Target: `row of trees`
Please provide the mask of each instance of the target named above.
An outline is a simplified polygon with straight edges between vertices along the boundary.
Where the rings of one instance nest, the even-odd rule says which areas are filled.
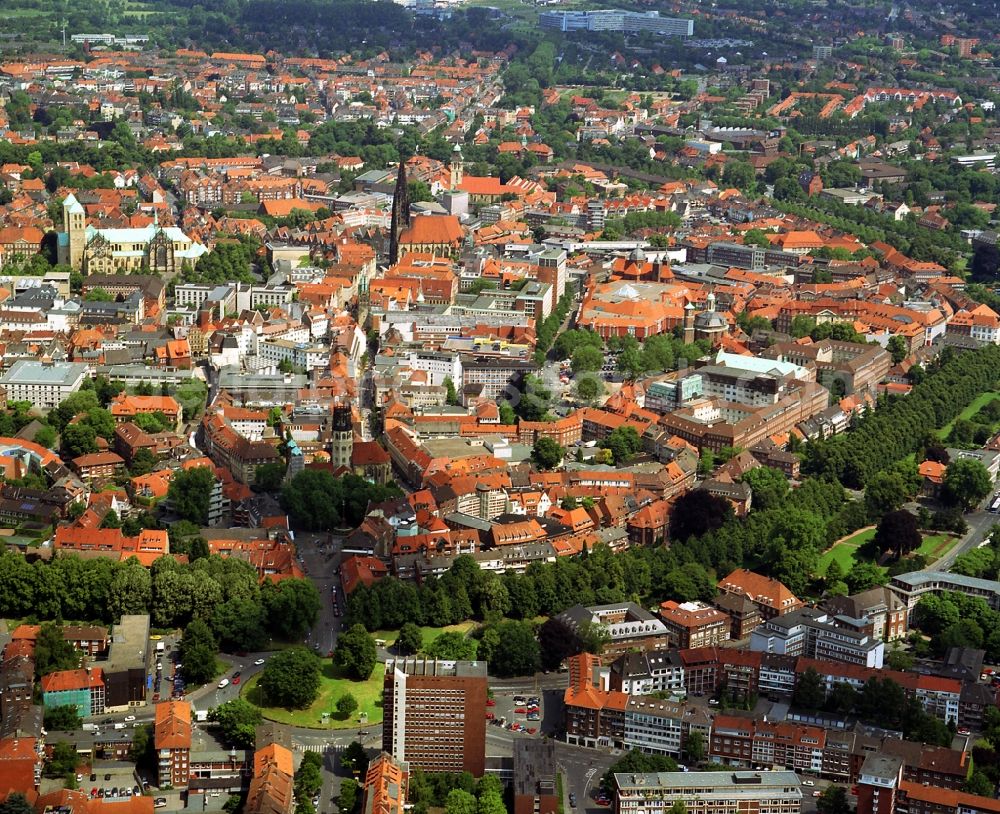
[[[946,593],[942,595],[928,595],[922,598],[914,610],[913,625],[931,637],[931,649],[939,655],[956,646],[986,649],[986,659],[991,663],[1000,657],[1000,613],[991,609],[983,599],[959,593]]]
[[[882,397],[878,410],[863,417],[850,432],[829,439],[814,441],[807,446],[804,468],[807,473],[835,478],[851,488],[862,488],[878,471],[927,445],[928,428],[943,426],[953,419],[981,393],[991,390],[995,386],[997,365],[1000,361],[1000,346],[991,345],[956,356],[943,351],[938,367],[934,369],[904,397]]]
[[[854,714],[863,721],[886,729],[903,731],[905,739],[944,746],[950,745],[954,731],[924,710],[918,699],[906,695],[904,688],[890,678],[871,677],[859,691],[847,683],[836,683],[828,695],[822,678],[815,669],[809,668],[798,678],[792,699],[795,706],[810,711],[823,710],[841,715]]]
[[[362,522],[370,502],[379,502],[402,496],[402,492],[393,484],[379,485],[352,474],[336,477],[328,470],[304,469],[282,488],[281,502],[296,527],[312,530],[325,530],[346,526],[355,527]]]
[[[309,580],[288,579],[276,584],[268,581],[260,585],[255,567],[237,558],[204,557],[185,565],[169,556],[160,557],[148,570],[133,558],[123,563],[104,558],[85,560],[73,556],[29,563],[20,554],[0,552],[0,616],[45,620],[60,619],[87,620],[110,625],[124,614],[150,613],[154,626],[164,628],[186,627],[194,618],[208,623],[222,648],[251,651],[263,648],[270,636],[290,641],[298,640],[314,622],[320,607],[319,593]]]

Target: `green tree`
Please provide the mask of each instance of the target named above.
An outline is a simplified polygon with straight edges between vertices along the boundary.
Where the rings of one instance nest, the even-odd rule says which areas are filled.
[[[270,705],[291,709],[308,707],[315,700],[320,684],[320,660],[315,654],[303,647],[294,647],[278,653],[270,658],[262,674],[258,684],[266,701]]]
[[[903,509],[886,513],[879,521],[873,541],[875,548],[880,552],[895,551],[897,556],[901,557],[914,551],[921,545],[922,537],[918,528],[917,517],[910,512]]]
[[[168,499],[173,512],[181,518],[202,526],[207,526],[211,493],[215,485],[215,474],[209,467],[200,466],[185,470],[178,470],[171,480],[168,490]]]
[[[893,364],[898,364],[909,355],[909,349],[906,340],[900,335],[893,335],[889,340],[887,344],[887,349],[892,357]]]
[[[73,645],[65,639],[61,625],[55,622],[46,622],[41,625],[35,644],[35,665],[36,677],[40,677],[50,673],[65,670],[70,670],[79,667],[80,657]]]
[[[261,591],[261,599],[268,628],[273,636],[289,641],[297,641],[315,624],[318,617],[321,602],[317,588],[310,579],[284,579],[276,584],[268,582],[263,585]]]
[[[213,708],[209,715],[210,720],[217,722],[223,739],[227,746],[240,749],[252,749],[254,744],[256,727],[263,721],[260,709],[242,698],[236,698]]]
[[[821,677],[815,669],[810,667],[803,672],[796,683],[793,693],[792,701],[794,706],[807,710],[817,710],[821,708],[826,699]]]
[[[350,692],[346,692],[337,700],[336,708],[338,715],[341,719],[346,720],[358,709],[358,702],[354,695]]]
[[[971,509],[989,494],[993,484],[988,472],[981,462],[973,458],[959,458],[948,465],[945,475],[943,493],[947,500],[967,510]]]
[[[234,651],[256,652],[264,649],[268,644],[267,621],[262,604],[254,599],[241,597],[234,597],[217,605],[211,619],[211,626],[223,650]]]
[[[51,707],[46,707],[44,717],[44,725],[47,730],[52,731],[73,731],[79,728],[81,723],[80,715],[77,706],[70,704]]]
[[[789,482],[783,472],[774,468],[765,466],[752,469],[743,475],[742,480],[752,488],[752,504],[756,512],[777,507],[782,504],[789,492]]]
[[[452,789],[447,796],[445,804],[445,810],[446,814],[477,814],[477,801],[474,795],[466,791],[459,789]]]
[[[334,654],[334,663],[354,679],[361,681],[368,680],[377,662],[377,653],[374,640],[362,624],[355,624],[348,630],[340,634]]]
[[[459,405],[459,400],[454,382],[451,378],[446,376],[443,382],[443,384],[446,389],[446,403],[449,405]]]
[[[538,671],[541,661],[540,648],[531,624],[523,621],[505,620],[495,627],[496,636],[489,641],[485,635],[480,642],[479,656],[489,663],[491,673],[503,677],[531,675]]]
[[[564,454],[564,450],[553,438],[546,436],[539,436],[535,442],[532,451],[532,459],[537,466],[541,469],[553,469],[562,462]]]
[[[578,398],[587,403],[592,403],[596,401],[604,395],[605,389],[603,381],[597,375],[581,375],[576,378],[575,390]]]
[[[181,659],[183,675],[188,682],[194,684],[203,684],[213,679],[217,669],[217,645],[211,630],[203,619],[193,619],[185,628],[179,646],[179,654]]]
[[[601,446],[611,452],[615,465],[620,466],[627,464],[642,448],[641,439],[636,429],[631,426],[624,425],[614,429],[604,440]]]
[[[875,563],[861,561],[855,563],[844,579],[851,594],[858,593],[883,584],[888,580],[885,574]]]
[[[357,806],[359,801],[359,785],[357,781],[352,778],[347,778],[341,781],[340,792],[338,799],[338,808],[341,814],[351,814]]]
[[[97,451],[96,439],[97,435],[93,427],[85,423],[74,423],[65,427],[61,435],[62,451],[63,455],[67,460],[76,458],[80,456],[93,453]]]
[[[478,800],[477,809],[477,814],[507,814],[505,805],[502,797],[500,793],[494,790],[483,792]]]
[[[286,465],[282,462],[273,462],[257,466],[255,473],[255,487],[261,491],[270,492],[276,492],[280,490],[286,473]]]
[[[363,775],[367,770],[369,762],[367,753],[362,744],[357,741],[352,741],[346,748],[342,754],[340,762],[342,768],[354,774],[358,774]]]
[[[572,354],[571,368],[574,374],[599,371],[602,367],[604,363],[604,355],[600,349],[591,345],[585,345],[577,348]]]
[[[816,803],[816,808],[819,814],[851,814],[851,808],[845,787],[836,785],[829,785],[821,794]]]
[[[0,814],[34,814],[34,809],[23,794],[19,792],[13,792],[7,796],[6,800],[0,804]]]
[[[701,763],[705,756],[705,745],[703,735],[699,732],[690,732],[684,744],[684,753],[687,760],[696,765]]]
[[[327,470],[305,469],[284,485],[281,494],[281,503],[297,527],[313,530],[328,530],[346,525],[354,527],[360,524],[364,517],[370,502],[381,502],[403,494],[394,484],[384,485],[375,484],[353,474],[337,477]]]
[[[407,622],[400,630],[396,642],[396,651],[403,655],[411,655],[420,652],[423,646],[423,636],[420,628],[412,622]]]
[[[55,744],[45,767],[45,774],[50,777],[72,777],[80,760],[74,744],[64,741],[60,741]]]

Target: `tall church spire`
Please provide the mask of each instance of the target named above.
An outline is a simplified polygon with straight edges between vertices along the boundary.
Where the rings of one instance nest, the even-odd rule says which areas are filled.
[[[401,159],[398,166],[398,172],[393,197],[392,210],[391,214],[389,260],[390,265],[397,264],[399,257],[399,237],[401,232],[410,225],[408,190],[405,167],[405,162]]]

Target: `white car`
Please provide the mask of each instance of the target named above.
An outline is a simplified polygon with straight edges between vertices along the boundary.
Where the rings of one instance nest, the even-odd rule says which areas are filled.
[[[127,722],[132,722],[136,720],[136,717],[133,715],[128,715],[123,719]]]
[[[256,666],[260,666],[264,664],[266,659],[260,658],[256,660],[254,662],[255,667]]]
[[[224,678],[219,682],[218,687],[220,689],[222,689],[228,686],[230,682],[228,678]]]
[[[802,780],[802,785],[807,787],[811,787],[815,786],[815,782],[810,780]]]

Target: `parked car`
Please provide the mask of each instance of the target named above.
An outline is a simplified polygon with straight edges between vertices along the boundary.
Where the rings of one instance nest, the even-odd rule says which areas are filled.
[[[227,687],[229,684],[229,679],[223,678],[219,683],[217,686],[220,689]]]
[[[514,712],[516,714],[526,714],[527,710],[526,708],[522,706],[517,706],[519,707],[515,707]]]
[[[254,666],[260,666],[264,664],[265,663],[265,659],[264,658],[260,658],[254,661]]]
[[[802,780],[802,785],[807,787],[811,787],[815,786],[815,782],[811,780]]]
[[[486,706],[491,707],[495,706],[496,704],[495,700],[491,698],[488,698],[486,702]]]

